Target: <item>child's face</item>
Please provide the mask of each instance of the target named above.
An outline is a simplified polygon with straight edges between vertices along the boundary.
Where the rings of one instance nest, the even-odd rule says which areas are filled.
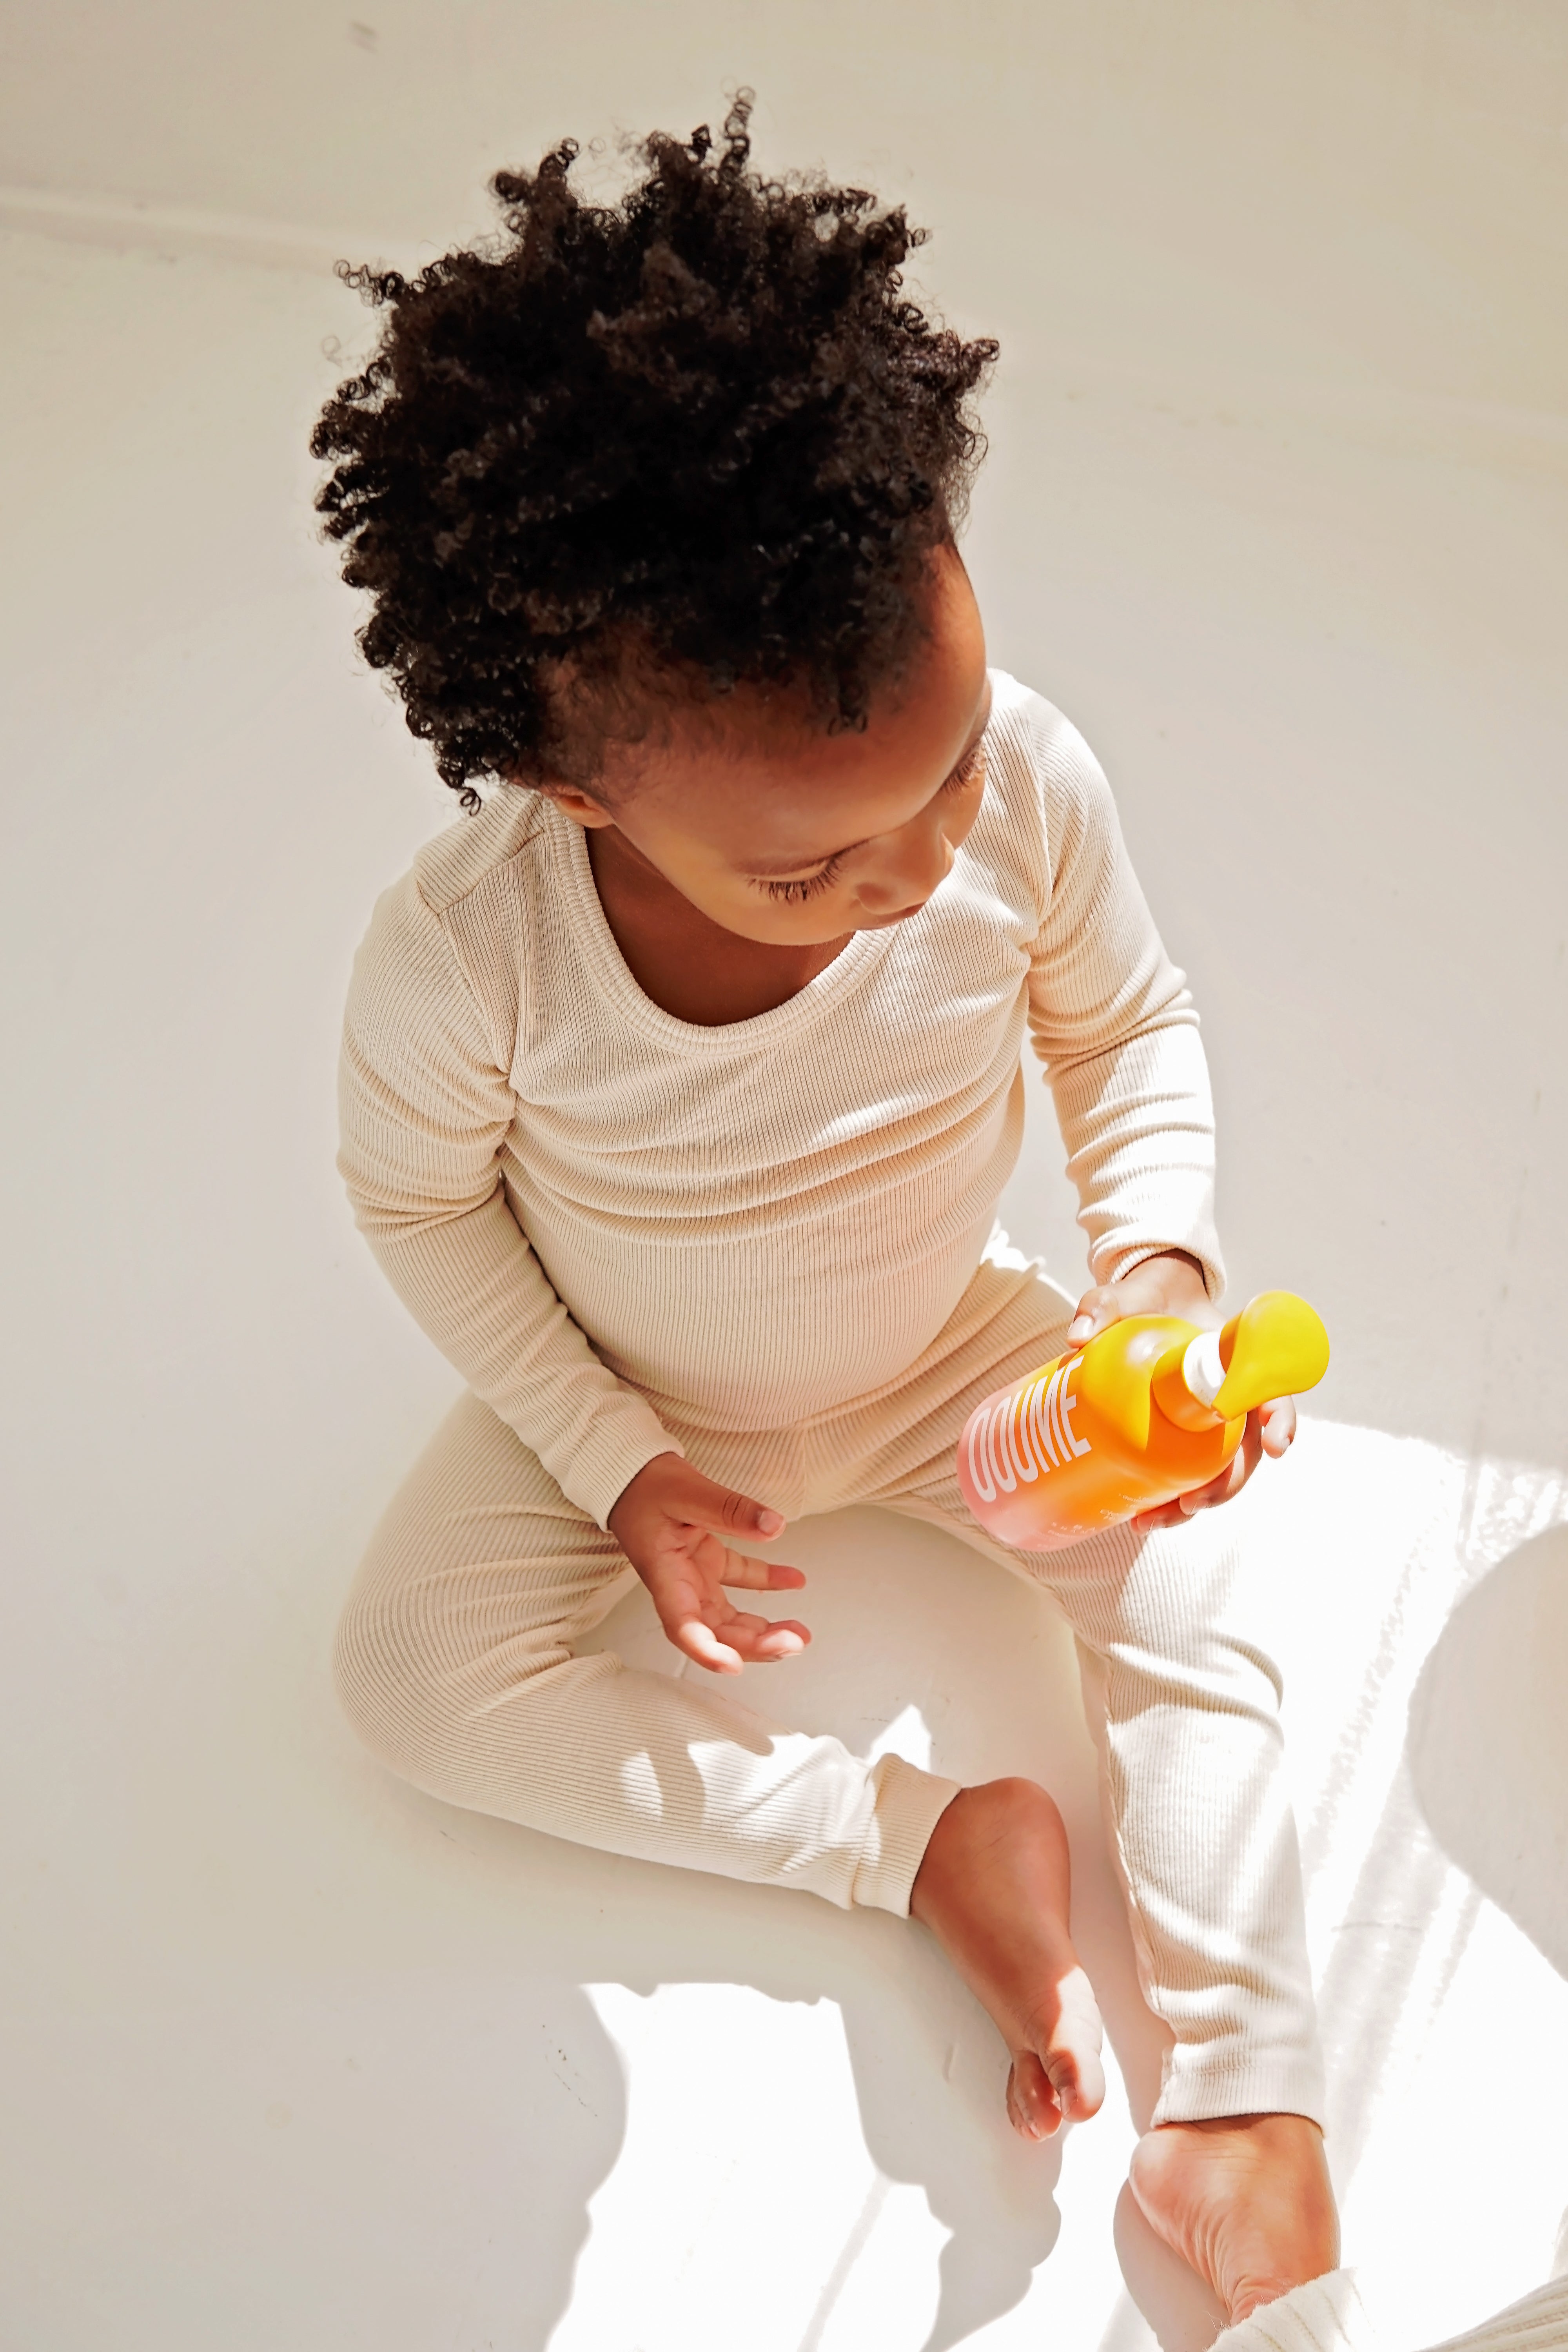
[[[705,718],[672,721],[667,741],[610,748],[605,761],[605,803],[584,792],[557,786],[551,797],[581,824],[619,835],[616,846],[660,875],[713,922],[749,940],[782,945],[822,943],[909,919],[937,889],[978,814],[985,777],[976,750],[989,712],[984,640],[978,607],[961,560],[950,550],[940,560],[927,618],[928,632],[898,703],[875,706],[864,732],[825,735],[808,730],[781,699],[742,689],[731,701],[722,734]]]

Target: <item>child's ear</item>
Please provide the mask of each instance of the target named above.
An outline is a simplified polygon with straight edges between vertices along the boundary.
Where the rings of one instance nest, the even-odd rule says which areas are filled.
[[[611,812],[591,794],[576,786],[542,781],[537,786],[563,814],[586,829],[602,828],[613,824],[615,820]]]

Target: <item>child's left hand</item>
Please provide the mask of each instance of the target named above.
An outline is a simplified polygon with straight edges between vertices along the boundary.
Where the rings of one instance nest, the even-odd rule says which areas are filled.
[[[1093,1287],[1081,1296],[1067,1335],[1070,1344],[1080,1345],[1121,1318],[1142,1315],[1175,1315],[1204,1328],[1217,1328],[1220,1319],[1208,1300],[1205,1278],[1197,1261],[1184,1253],[1168,1253],[1142,1261],[1120,1281]],[[1156,1509],[1136,1515],[1131,1524],[1146,1529],[1178,1526],[1199,1511],[1231,1499],[1249,1480],[1263,1455],[1280,1459],[1295,1439],[1297,1420],[1293,1398],[1286,1397],[1268,1402],[1249,1414],[1242,1444],[1224,1471],[1207,1486],[1194,1490]]]

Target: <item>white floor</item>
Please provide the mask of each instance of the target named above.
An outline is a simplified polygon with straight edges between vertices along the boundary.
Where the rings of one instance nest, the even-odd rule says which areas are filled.
[[[414,1796],[367,1762],[336,1718],[323,1665],[331,1620],[377,1508],[455,1387],[372,1271],[332,1179],[331,1066],[345,968],[374,894],[448,812],[418,752],[351,650],[349,605],[310,530],[305,431],[361,314],[324,276],[203,256],[189,235],[119,250],[18,231],[4,237],[7,1046],[5,1709],[5,2035],[0,2342],[31,2352],[937,2352],[947,2346],[1198,2352],[1215,2322],[1141,2232],[1118,2189],[1156,2056],[1104,1861],[1066,1634],[1045,1604],[936,1537],[856,1513],[800,1530],[817,1643],[788,1684],[799,1717],[967,1774],[1034,1770],[1061,1796],[1074,1829],[1081,1932],[1121,2060],[1108,2112],[1058,2149],[1025,2150],[1003,2127],[995,2037],[915,1929],[576,1852]],[[1548,416],[1388,390],[1231,399],[1196,368],[1146,383],[1111,335],[1061,351],[1020,318],[991,411],[994,454],[969,544],[999,658],[1065,705],[1103,754],[1156,910],[1202,994],[1224,1119],[1225,1213],[1236,1290],[1288,1281],[1321,1305],[1337,1358],[1302,1444],[1253,1492],[1260,1617],[1283,1657],[1350,2251],[1405,2352],[1512,2300],[1568,2256],[1562,2084],[1568,2076],[1568,1386],[1563,1378],[1564,1096],[1563,430]],[[1042,1118],[1005,1208],[1012,1235],[1074,1280],[1080,1257]],[[658,1636],[632,1609],[611,1634],[655,1660]]]

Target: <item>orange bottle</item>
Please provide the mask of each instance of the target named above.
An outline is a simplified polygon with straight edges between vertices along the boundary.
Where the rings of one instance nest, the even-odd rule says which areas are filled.
[[[1285,1291],[1260,1293],[1218,1333],[1202,1331],[1181,1318],[1158,1316],[1128,1318],[983,1402],[970,1415],[958,1447],[958,1476],[967,1507],[987,1531],[1016,1549],[1056,1549],[1208,1483],[1221,1472],[1240,1444],[1247,1413],[1261,1403],[1315,1386],[1327,1369],[1330,1350],[1324,1325],[1308,1303]]]

